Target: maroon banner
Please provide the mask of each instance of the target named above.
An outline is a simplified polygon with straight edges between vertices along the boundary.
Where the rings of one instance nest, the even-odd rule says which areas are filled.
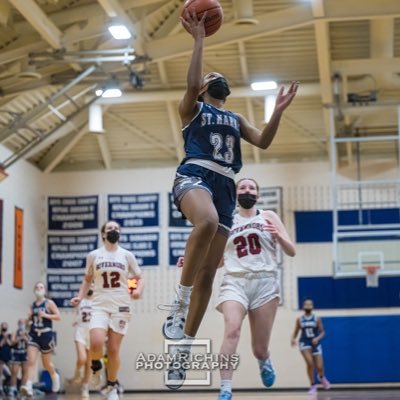
[[[0,199],[0,285],[2,282],[2,260],[3,238],[3,201],[4,200]]]
[[[23,288],[23,210],[19,208],[15,207],[15,237],[14,242],[15,246],[14,251],[14,287],[21,289]]]

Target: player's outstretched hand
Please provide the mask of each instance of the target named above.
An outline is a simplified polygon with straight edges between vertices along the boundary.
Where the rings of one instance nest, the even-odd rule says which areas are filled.
[[[196,10],[186,10],[184,16],[180,18],[182,23],[186,29],[190,32],[194,39],[200,38],[204,38],[205,36],[205,30],[204,23],[206,18],[207,12],[204,12],[200,20],[199,20],[195,11]]]
[[[75,307],[79,305],[81,301],[82,300],[78,297],[75,297],[70,300],[70,304]]]
[[[285,90],[284,86],[281,86],[279,90],[276,98],[275,107],[275,111],[279,113],[281,113],[289,106],[296,95],[299,86],[299,82],[297,81],[293,81],[290,86],[287,92],[285,94]]]

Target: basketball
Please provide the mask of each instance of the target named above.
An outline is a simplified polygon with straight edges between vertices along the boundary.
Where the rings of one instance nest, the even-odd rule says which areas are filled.
[[[181,17],[185,18],[186,11],[190,13],[194,10],[197,15],[197,17],[200,21],[205,11],[207,14],[205,20],[205,36],[210,36],[217,32],[221,25],[223,21],[223,12],[222,8],[220,4],[217,0],[186,0],[181,13]],[[188,29],[184,26],[186,30]]]

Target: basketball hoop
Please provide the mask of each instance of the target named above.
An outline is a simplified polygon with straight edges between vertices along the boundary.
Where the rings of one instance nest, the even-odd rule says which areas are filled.
[[[364,271],[365,269],[366,275],[366,286],[369,287],[379,287],[379,271],[381,267],[377,265],[366,265],[368,266],[363,266]]]

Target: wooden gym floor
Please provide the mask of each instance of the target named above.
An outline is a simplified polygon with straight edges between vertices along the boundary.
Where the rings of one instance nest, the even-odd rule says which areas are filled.
[[[400,400],[400,390],[375,389],[373,390],[359,390],[349,391],[343,390],[337,391],[333,390],[327,391],[321,391],[316,395],[309,395],[305,392],[275,392],[266,390],[258,392],[233,392],[233,400],[257,400],[261,399],[276,400]],[[176,391],[178,392],[146,393],[125,393],[120,400],[154,400],[162,398],[168,400],[192,399],[199,400],[212,400],[217,399],[217,392],[190,392]],[[48,395],[42,400],[80,400],[80,396],[76,394],[68,395]],[[103,397],[97,394],[92,394],[90,400],[103,399]]]

